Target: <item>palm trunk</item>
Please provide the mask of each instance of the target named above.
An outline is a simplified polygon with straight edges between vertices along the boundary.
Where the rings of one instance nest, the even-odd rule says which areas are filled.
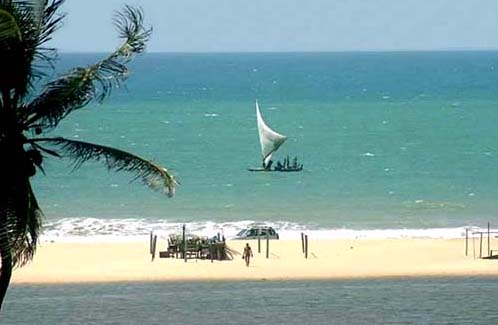
[[[0,241],[8,241],[6,242],[0,242],[1,265],[0,278],[0,309],[1,309],[5,297],[10,283],[12,272],[12,256],[9,243],[7,238],[5,238]]]

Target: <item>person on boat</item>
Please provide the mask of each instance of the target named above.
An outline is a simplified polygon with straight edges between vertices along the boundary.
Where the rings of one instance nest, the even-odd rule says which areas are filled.
[[[262,166],[264,170],[270,170],[271,166],[273,163],[273,161],[271,160],[266,164],[264,160],[263,159]]]
[[[292,168],[295,169],[299,168],[298,167],[298,160],[296,155],[293,160]]]
[[[281,162],[279,161],[278,160],[275,168],[275,170],[281,171],[280,170],[284,169],[283,168],[283,166]]]
[[[246,243],[246,247],[245,245],[244,250],[242,257],[245,261],[246,262],[246,266],[248,267],[250,263],[250,258],[254,256],[253,255],[251,247],[250,248],[249,243]]]
[[[270,160],[266,166],[265,169],[267,170],[271,170],[271,167],[273,163],[273,160]]]

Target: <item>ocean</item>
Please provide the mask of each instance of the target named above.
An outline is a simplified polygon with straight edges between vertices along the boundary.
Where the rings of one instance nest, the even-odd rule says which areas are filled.
[[[92,240],[96,237],[115,240],[147,235],[152,230],[165,233],[176,231],[186,222],[189,231],[207,235],[222,231],[228,237],[253,222],[272,224],[284,238],[293,238],[304,229],[316,237],[438,237],[450,238],[462,236],[464,226],[497,224],[498,192],[498,69],[498,52],[461,52],[261,53],[215,54],[149,53],[131,63],[131,73],[125,87],[114,90],[112,96],[101,104],[94,103],[70,115],[50,135],[95,142],[131,151],[166,166],[181,183],[173,199],[152,192],[127,174],[109,172],[98,162],[88,164],[73,172],[70,160],[46,159],[46,177],[40,173],[32,181],[45,215],[44,240]],[[301,173],[253,173],[246,169],[262,165],[255,113],[257,99],[266,123],[289,138],[275,155],[275,159],[297,156],[305,166]],[[57,73],[73,66],[95,62],[104,54],[61,54]]]
[[[422,278],[410,279],[350,280],[345,281],[231,282],[146,283],[63,285],[15,285],[11,287],[2,310],[2,324],[8,325],[31,324],[176,324],[394,324],[496,324],[498,320],[496,305],[498,301],[498,284],[494,278]]]

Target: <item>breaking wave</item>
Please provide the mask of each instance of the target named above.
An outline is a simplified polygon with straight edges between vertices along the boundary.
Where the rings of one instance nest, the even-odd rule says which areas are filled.
[[[202,236],[214,236],[219,233],[229,239],[234,236],[241,230],[254,225],[263,225],[270,226],[276,229],[282,239],[299,239],[303,231],[312,238],[321,240],[330,239],[389,239],[422,238],[444,239],[461,238],[465,236],[465,227],[416,229],[368,229],[328,228],[286,221],[258,222],[251,220],[224,222],[207,221],[203,222],[189,222],[185,223],[188,232]],[[160,237],[166,237],[169,233],[181,232],[184,223],[150,219],[109,219],[87,218],[67,218],[45,223],[41,241],[87,242],[92,241],[129,241],[142,240],[152,232]]]

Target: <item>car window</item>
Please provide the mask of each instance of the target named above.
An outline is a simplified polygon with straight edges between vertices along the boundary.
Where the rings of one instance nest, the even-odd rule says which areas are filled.
[[[275,236],[275,230],[273,229],[269,229],[269,234],[273,236],[274,234]]]
[[[260,232],[261,237],[262,236],[266,236],[267,234],[267,229],[261,229]]]
[[[248,236],[257,236],[257,229],[251,229],[248,234]]]
[[[236,236],[243,236],[243,235],[246,231],[246,229],[243,229],[245,230],[241,230],[239,233],[238,232]]]

